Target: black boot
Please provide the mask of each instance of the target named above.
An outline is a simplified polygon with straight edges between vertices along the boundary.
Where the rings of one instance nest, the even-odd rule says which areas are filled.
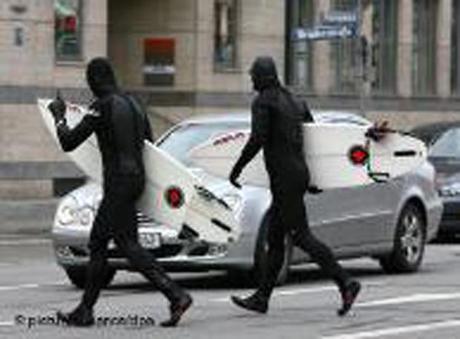
[[[268,304],[269,298],[263,295],[257,290],[254,294],[246,298],[242,298],[237,296],[230,296],[233,303],[242,308],[252,311],[264,314],[268,312]]]
[[[156,266],[142,271],[145,277],[153,283],[157,289],[163,293],[170,302],[170,319],[167,320],[160,323],[161,326],[166,327],[175,327],[178,323],[183,315],[191,306],[193,301],[191,296],[187,293],[169,277],[163,269],[159,266]]]
[[[182,296],[177,300],[170,303],[170,319],[167,320],[160,323],[161,327],[175,327],[180,320],[183,314],[189,309],[193,302],[192,298],[189,294],[184,292]]]
[[[347,314],[349,312],[353,305],[361,289],[361,284],[357,281],[353,280],[349,282],[348,282],[341,291],[342,302],[342,306],[337,312],[338,316],[343,316]]]
[[[92,309],[88,308],[84,305],[80,304],[77,308],[70,312],[66,313],[59,311],[57,313],[57,318],[59,322],[62,322],[69,326],[86,327],[92,326],[96,323],[94,318]]]

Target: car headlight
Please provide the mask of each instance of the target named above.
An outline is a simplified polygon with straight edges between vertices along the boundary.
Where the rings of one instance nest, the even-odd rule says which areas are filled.
[[[72,196],[66,196],[58,207],[56,214],[56,219],[59,224],[65,226],[76,223],[78,219],[78,203],[76,199]]]
[[[240,195],[234,194],[227,194],[222,197],[222,200],[235,212],[239,211],[239,210],[242,206],[242,199]]]
[[[85,206],[78,211],[78,215],[79,223],[83,226],[88,226],[92,225],[94,218],[94,209],[89,206]]]
[[[63,226],[74,225],[89,226],[93,224],[95,213],[95,209],[91,206],[87,205],[80,207],[77,199],[72,196],[67,196],[62,202],[59,206],[56,215],[56,220],[58,224]]]
[[[441,186],[439,190],[439,194],[444,197],[451,197],[460,195],[460,183],[451,183],[453,184],[449,184]]]

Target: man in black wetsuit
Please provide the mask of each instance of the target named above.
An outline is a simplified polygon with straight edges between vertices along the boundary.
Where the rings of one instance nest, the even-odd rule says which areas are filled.
[[[345,315],[350,309],[360,290],[360,283],[351,279],[335,259],[331,250],[311,233],[308,223],[304,203],[305,191],[315,191],[309,185],[309,173],[304,156],[302,123],[314,121],[305,102],[296,100],[290,92],[280,84],[274,60],[269,57],[260,57],[255,60],[250,71],[254,89],[259,93],[252,103],[252,120],[251,135],[230,175],[230,180],[236,187],[240,187],[237,180],[244,167],[252,160],[259,150],[263,149],[265,164],[270,180],[270,187],[272,195],[272,202],[266,216],[269,220],[268,243],[269,248],[267,264],[259,280],[259,286],[254,294],[246,298],[233,296],[232,301],[240,307],[261,313],[267,313],[269,299],[277,280],[284,256],[284,241],[286,232],[291,233],[294,244],[306,252],[338,286],[342,296],[342,306],[338,311],[338,315]]]
[[[139,244],[137,235],[136,202],[143,191],[145,176],[142,154],[144,139],[152,140],[151,131],[147,116],[133,98],[121,92],[118,88],[113,70],[109,62],[103,58],[95,58],[88,65],[86,75],[89,86],[97,100],[91,106],[93,114],[87,114],[76,127],[71,130],[67,125],[65,117],[66,106],[63,100],[59,97],[50,104],[49,108],[55,119],[57,134],[63,150],[69,152],[75,149],[93,133],[96,134],[102,157],[103,167],[103,198],[92,228],[89,241],[90,257],[85,288],[80,304],[70,313],[58,312],[58,318],[69,325],[80,326],[89,326],[94,324],[93,308],[104,284],[104,279],[107,268],[107,248],[109,240],[113,238],[117,246],[125,255],[133,267],[141,273],[158,289],[166,296],[170,303],[170,318],[160,324],[166,327],[176,326],[183,314],[192,305],[192,298],[175,283],[168,276],[152,255]]]

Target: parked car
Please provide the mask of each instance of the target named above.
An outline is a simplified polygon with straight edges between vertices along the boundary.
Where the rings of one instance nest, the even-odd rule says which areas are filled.
[[[306,202],[310,224],[314,233],[331,247],[339,259],[363,257],[372,257],[378,260],[385,272],[415,272],[422,262],[426,242],[436,236],[442,211],[442,204],[435,188],[435,170],[429,162],[425,162],[417,170],[384,183],[330,190],[314,195],[306,194]],[[166,225],[161,225],[139,213],[139,235],[141,244],[154,254],[167,270],[175,271],[215,270],[257,272],[267,257],[267,222],[263,219],[271,198],[268,188],[244,186],[242,190],[236,190],[224,179],[213,177],[202,169],[196,168],[188,157],[189,150],[217,134],[250,128],[250,117],[248,112],[222,115],[192,118],[175,126],[159,139],[155,144],[207,180],[207,187],[221,197],[235,212],[242,228],[242,235],[237,242],[225,244],[216,244],[189,239],[185,228],[178,234]],[[52,230],[53,243],[58,265],[63,267],[72,283],[80,287],[84,285],[88,251],[87,244],[92,222],[101,198],[101,189],[96,183],[88,183],[65,196],[58,206]],[[344,112],[313,112],[315,121],[332,123],[371,126],[369,121],[357,115]],[[286,279],[290,265],[309,262],[308,256],[294,247],[290,236],[286,235],[285,259],[279,278],[280,283]],[[112,270],[106,277],[106,283],[110,282],[117,270],[129,270],[130,266],[112,243],[109,247],[109,264]],[[159,237],[161,241],[151,242]]]
[[[417,127],[411,132],[416,136],[425,141],[429,148],[429,160],[434,166],[436,170],[436,180],[437,188],[444,204],[444,208],[438,234],[438,240],[454,240],[460,233],[460,122],[444,122],[429,124]]]

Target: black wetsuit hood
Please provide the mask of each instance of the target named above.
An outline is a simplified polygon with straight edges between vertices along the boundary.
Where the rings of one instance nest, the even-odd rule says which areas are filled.
[[[255,90],[260,92],[264,89],[271,88],[276,88],[280,87],[280,83],[278,78],[278,74],[275,63],[272,57],[264,56],[262,57],[258,57],[253,63],[251,67],[250,72]]]
[[[95,96],[100,99],[110,94],[112,94],[118,91],[118,87],[113,69],[110,63],[107,59],[100,57],[91,60],[87,67],[86,74],[87,81],[90,88],[94,95]]]

